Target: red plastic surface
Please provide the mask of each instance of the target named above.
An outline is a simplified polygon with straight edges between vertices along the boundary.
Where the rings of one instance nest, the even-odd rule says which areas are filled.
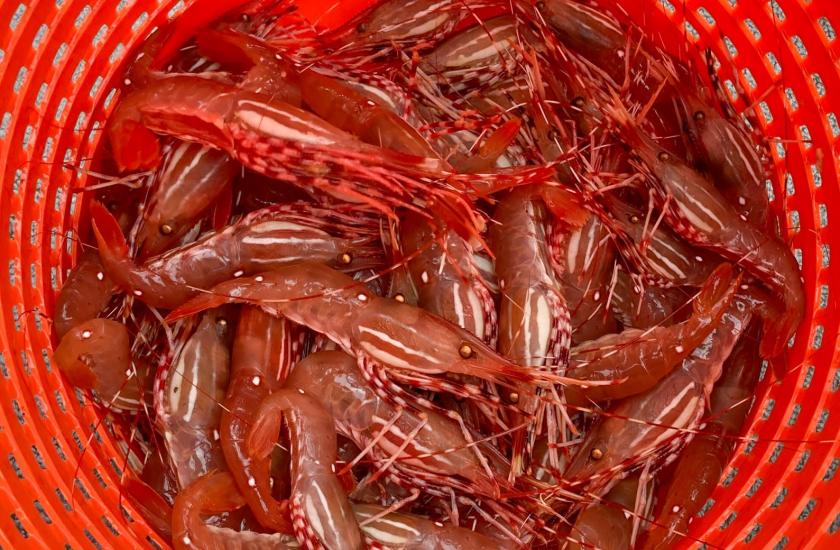
[[[78,249],[72,238],[84,223],[80,204],[71,191],[83,187],[87,180],[63,164],[81,165],[98,147],[102,125],[116,99],[115,92],[127,56],[155,26],[181,14],[188,4],[216,4],[222,0],[1,0],[0,5],[0,321],[0,548],[165,547],[130,506],[121,513],[118,483],[125,459],[104,425],[92,432],[98,421],[94,408],[65,382],[51,365],[52,341],[49,319],[55,296]],[[838,178],[840,87],[840,4],[835,0],[673,0],[627,0],[605,4],[620,8],[675,53],[697,58],[701,48],[711,47],[721,61],[721,79],[743,89],[748,102],[755,103],[765,135],[774,137],[773,203],[791,245],[801,259],[808,300],[806,318],[786,359],[790,374],[779,383],[763,382],[748,430],[707,513],[692,525],[692,536],[710,546],[767,548],[838,547],[840,524],[840,442],[840,361],[837,357],[839,261],[830,262],[831,247],[840,248],[840,182]],[[306,1],[302,11],[326,25],[342,20],[369,2],[348,0],[329,10],[332,1]]]

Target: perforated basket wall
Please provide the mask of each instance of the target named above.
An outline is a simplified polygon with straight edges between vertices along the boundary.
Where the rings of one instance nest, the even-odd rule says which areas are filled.
[[[120,509],[118,482],[124,457],[104,426],[94,432],[98,419],[89,403],[65,383],[50,361],[53,344],[49,322],[38,314],[51,314],[54,298],[77,251],[73,238],[85,218],[71,190],[85,185],[85,180],[62,164],[83,165],[99,144],[103,122],[114,105],[122,68],[131,50],[154,28],[188,8],[182,0],[1,0],[0,5],[0,335],[0,547],[7,548],[165,547],[133,509]],[[791,373],[779,384],[764,381],[746,435],[703,517],[692,524],[692,536],[710,546],[770,548],[838,547],[840,524],[840,445],[836,441],[840,427],[840,363],[837,359],[839,262],[831,262],[831,247],[840,248],[840,183],[838,177],[840,90],[840,4],[835,0],[692,0],[636,0],[619,2],[632,19],[676,52],[695,52],[709,46],[723,62],[719,73],[734,95],[736,81],[758,108],[766,135],[784,139],[773,145],[775,173],[767,188],[802,268],[807,290],[807,313],[787,359]],[[369,2],[345,1],[324,18],[340,20]],[[320,17],[332,1],[306,1],[303,10]]]

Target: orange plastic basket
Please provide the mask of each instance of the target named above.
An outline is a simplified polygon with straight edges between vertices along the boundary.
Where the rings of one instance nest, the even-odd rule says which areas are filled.
[[[125,460],[105,426],[95,430],[99,418],[90,403],[64,381],[51,362],[53,342],[48,318],[57,292],[78,250],[73,237],[85,225],[80,203],[70,190],[85,186],[85,178],[63,164],[82,165],[99,146],[102,125],[114,105],[122,70],[130,53],[152,30],[195,4],[218,6],[222,0],[1,0],[0,5],[0,297],[0,548],[65,548],[166,547],[133,509],[120,500],[119,481]],[[789,240],[801,265],[807,291],[807,315],[787,356],[788,376],[778,384],[765,377],[743,441],[701,519],[694,521],[688,546],[775,548],[834,548],[840,546],[840,476],[835,475],[840,467],[840,362],[837,358],[839,261],[831,262],[831,247],[840,247],[840,183],[838,179],[840,82],[840,3],[836,0],[618,0],[631,19],[675,52],[696,57],[701,48],[710,47],[722,62],[720,77],[734,95],[737,85],[757,108],[766,135],[781,138],[772,144],[776,171],[768,188]],[[344,1],[329,11],[332,1],[307,0],[301,9],[325,25],[344,19],[370,1]]]

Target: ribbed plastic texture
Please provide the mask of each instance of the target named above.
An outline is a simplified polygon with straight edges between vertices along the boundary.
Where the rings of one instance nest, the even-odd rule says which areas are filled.
[[[5,548],[66,548],[165,547],[134,510],[121,508],[117,481],[125,461],[106,425],[94,430],[99,420],[91,404],[64,381],[51,362],[53,343],[49,320],[55,296],[78,250],[73,237],[85,226],[81,203],[73,193],[87,182],[66,165],[83,166],[99,145],[104,121],[115,103],[121,72],[132,51],[154,28],[202,1],[213,4],[224,0],[1,0],[0,5],[0,329],[0,547]],[[840,189],[838,166],[840,126],[840,4],[835,0],[632,0],[619,2],[633,20],[675,52],[697,53],[709,46],[721,61],[720,77],[733,94],[740,89],[756,107],[765,135],[780,138],[771,143],[776,168],[767,190],[801,266],[807,292],[807,313],[786,361],[790,372],[779,384],[764,378],[746,435],[703,517],[693,523],[689,547],[708,546],[768,548],[838,547],[840,524],[840,442],[840,363],[837,359],[839,260],[831,261],[831,247],[840,248]],[[342,19],[369,2],[346,1],[330,12],[331,1],[306,1],[302,9],[326,24]]]

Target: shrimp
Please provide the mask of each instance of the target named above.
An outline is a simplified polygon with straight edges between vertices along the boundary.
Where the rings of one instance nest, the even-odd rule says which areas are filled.
[[[378,249],[370,243],[376,236],[376,224],[366,224],[311,205],[286,205],[262,209],[251,213],[219,232],[209,234],[199,240],[139,266],[127,256],[127,243],[111,215],[95,203],[91,208],[95,234],[106,271],[116,284],[142,301],[155,307],[173,308],[196,295],[198,291],[234,277],[302,260],[323,261],[348,269],[359,269],[377,263]]]
[[[339,351],[328,351],[312,354],[297,365],[286,384],[287,388],[301,391],[317,400],[332,414],[339,432],[354,441],[358,447],[366,449],[378,467],[392,465],[388,473],[402,485],[413,487],[421,486],[431,494],[448,497],[449,493],[443,488],[452,487],[468,493],[493,498],[500,498],[500,488],[506,486],[504,479],[505,463],[486,443],[472,450],[462,431],[455,421],[434,411],[415,412],[398,407],[378,396],[365,380],[353,357]],[[413,434],[410,444],[405,446],[405,434]]]
[[[323,40],[332,47],[339,47],[347,50],[371,48],[393,44],[411,43],[448,34],[460,20],[465,9],[463,4],[452,0],[387,0],[373,5],[331,32],[324,35]],[[479,7],[470,5],[474,9]]]
[[[262,400],[256,415],[256,420],[248,433],[246,445],[249,455],[258,460],[265,460],[271,453],[280,430],[281,423],[284,417],[290,433],[292,464],[292,493],[290,504],[294,532],[300,543],[307,548],[348,549],[359,549],[363,547],[363,537],[346,495],[334,470],[337,454],[336,434],[332,418],[327,410],[312,397],[294,390],[280,389]]]
[[[664,207],[666,221],[690,244],[715,251],[726,258],[737,262],[776,293],[784,305],[784,313],[770,332],[765,329],[761,350],[763,356],[772,357],[783,351],[789,338],[794,334],[804,315],[805,299],[803,284],[797,263],[788,247],[777,237],[743,220],[709,181],[661,147],[637,127],[623,107],[616,105],[611,111],[622,139],[630,145],[641,162],[640,167],[649,173],[654,192]]]
[[[561,41],[607,75],[615,86],[623,83],[626,61],[624,57],[627,41],[624,32],[612,18],[606,16],[604,12],[572,0],[541,0],[536,3],[537,12],[556,30]]]
[[[651,227],[655,222],[650,218],[653,212],[647,214],[614,196],[608,194],[604,200],[611,215],[610,226],[615,234],[618,247],[628,262],[638,270],[644,281],[659,286],[701,286],[719,263],[715,255],[699,250],[687,244],[666,227]]]
[[[245,302],[257,305],[272,315],[280,315],[322,334],[356,357],[367,377],[379,377],[375,387],[400,404],[431,408],[432,404],[423,398],[405,393],[388,379],[392,377],[397,381],[435,391],[444,391],[479,400],[483,394],[480,389],[446,380],[436,375],[451,374],[469,375],[503,385],[515,382],[534,384],[577,382],[556,375],[522,367],[497,354],[474,335],[419,308],[390,299],[377,296],[362,288],[350,277],[321,264],[299,263],[251,277],[236,279],[216,286],[208,293],[200,295],[170,313],[167,319],[173,321],[225,303]]]
[[[239,509],[245,505],[245,500],[238,491],[231,475],[224,471],[215,471],[197,479],[177,495],[173,508],[172,531],[172,540],[176,550],[202,549],[237,550],[251,549],[260,550],[283,550],[298,547],[296,541],[284,534],[273,534],[235,531],[229,528],[212,526],[205,523],[205,517]]]
[[[420,216],[407,214],[400,224],[400,240],[404,254],[413,258],[407,263],[413,286],[417,289],[419,306],[469,331],[494,347],[496,342],[497,330],[495,303],[488,287],[473,261],[474,251],[470,244],[452,231],[443,230],[442,235],[436,234],[434,226]]]
[[[59,340],[75,326],[86,321],[96,318],[107,305],[112,295],[113,284],[106,274],[99,256],[95,251],[86,251],[80,257],[62,286],[56,301],[54,317],[54,327]]]
[[[608,300],[608,289],[613,271],[615,251],[605,226],[595,214],[589,214],[584,225],[570,232],[560,245],[562,252],[562,268],[561,279],[563,290],[571,316],[572,332],[572,342],[577,344],[615,331],[615,322],[607,306]]]
[[[738,126],[720,114],[718,110],[708,104],[697,94],[679,86],[680,90],[679,96],[686,113],[686,125],[689,138],[697,150],[697,156],[702,160],[702,165],[710,174],[721,193],[749,223],[760,229],[771,230],[771,210],[765,186],[766,171],[752,139]]]
[[[454,35],[442,42],[421,60],[419,67],[434,79],[458,92],[468,92],[500,78],[506,73],[512,73],[518,57],[515,47],[517,40],[517,22],[511,15],[501,15],[487,20]]]
[[[658,466],[670,462],[687,442],[699,424],[714,382],[720,377],[723,364],[751,320],[753,308],[748,290],[737,296],[715,330],[675,369],[649,391],[619,401],[588,434],[564,476],[574,486],[587,486],[589,491],[602,494],[614,485],[616,476],[652,459]]]
[[[758,352],[758,324],[753,322],[750,329],[741,337],[724,366],[722,377],[716,384],[711,394],[711,410],[704,429],[686,447],[680,455],[672,476],[673,480],[688,480],[661,486],[658,509],[642,549],[669,548],[680,536],[686,533],[692,517],[697,514],[708,498],[720,479],[735,447],[736,439],[745,420],[755,393],[755,387],[761,365],[761,358]]]
[[[231,373],[220,424],[221,444],[225,459],[238,488],[258,521],[265,527],[288,533],[292,532],[287,509],[273,500],[269,474],[271,457],[260,459],[249,457],[245,443],[247,431],[256,418],[256,408],[265,397],[284,383],[290,369],[298,360],[302,351],[302,341],[304,334],[284,318],[275,318],[256,308],[245,306],[241,312],[232,352]]]
[[[76,325],[63,336],[54,353],[56,363],[61,371],[73,385],[82,389],[94,391],[104,404],[125,411],[136,411],[141,409],[147,397],[150,379],[147,366],[141,363],[135,363],[131,357],[128,331],[124,325],[109,319],[95,318]]]
[[[227,388],[230,372],[230,357],[229,342],[233,327],[230,309],[221,308],[204,314],[195,331],[184,344],[177,358],[167,374],[159,404],[157,423],[164,437],[171,461],[180,487],[184,488],[201,476],[224,465],[218,430],[221,413],[220,404]]]
[[[687,301],[686,289],[676,287],[663,288],[651,285],[642,285],[641,281],[628,274],[624,269],[618,269],[615,278],[615,286],[613,290],[611,305],[614,314],[625,328],[646,329],[655,326],[666,326],[683,321],[688,308],[684,308]]]
[[[566,375],[582,380],[616,380],[615,384],[590,387],[569,387],[566,392],[567,400],[580,405],[587,400],[595,402],[621,398],[640,393],[651,388],[692,353],[718,326],[736,294],[742,276],[734,274],[730,264],[722,264],[709,278],[694,301],[692,316],[684,322],[666,327],[654,326],[647,329],[628,329],[618,334],[604,336],[592,342],[587,342],[572,349],[570,368]]]
[[[448,550],[485,550],[490,548],[503,549],[511,549],[515,547],[508,541],[499,539],[475,530],[440,523],[415,515],[391,512],[383,515],[386,509],[371,504],[353,504],[353,510],[363,532],[368,538],[390,548],[398,548],[402,550],[427,550],[431,549]]]
[[[499,312],[499,351],[517,363],[535,367],[550,366],[554,369],[566,366],[571,338],[571,324],[569,314],[549,248],[548,235],[550,223],[547,206],[540,196],[542,190],[523,188],[512,191],[500,200],[493,213],[494,225],[490,228],[489,243],[497,259],[496,271],[502,296]],[[526,434],[521,431],[514,434],[514,456],[511,475],[518,475],[522,468],[523,452],[529,456],[539,426],[531,426]],[[583,215],[570,194],[557,187],[556,199],[565,202],[569,217],[561,223],[572,225],[579,224]],[[528,414],[538,413],[538,388],[523,388],[518,397],[519,407]]]
[[[147,132],[154,131],[220,148],[256,172],[374,210],[393,218],[395,208],[402,207],[438,215],[465,237],[476,234],[483,226],[463,192],[468,180],[446,171],[446,162],[436,158],[419,157],[368,144],[310,113],[286,103],[226,83],[193,76],[171,75],[129,95],[124,100],[141,106],[136,109],[135,125]],[[490,176],[478,178],[482,182],[494,182],[500,178]],[[430,180],[446,180],[451,185],[433,185]],[[519,175],[514,180],[526,177]]]
[[[138,254],[140,258],[146,258],[163,252],[179,241],[213,205],[224,190],[229,188],[238,170],[237,164],[225,153],[208,147],[190,143],[181,143],[174,147],[167,156],[156,178],[157,185],[143,213],[143,220],[137,238]]]
[[[591,504],[579,514],[572,530],[567,549],[572,550],[581,550],[585,548],[596,548],[602,550],[626,550],[632,547],[631,541],[633,520],[625,514],[625,510],[633,510],[637,497],[639,486],[639,479],[637,475],[618,482],[602,501]]]

